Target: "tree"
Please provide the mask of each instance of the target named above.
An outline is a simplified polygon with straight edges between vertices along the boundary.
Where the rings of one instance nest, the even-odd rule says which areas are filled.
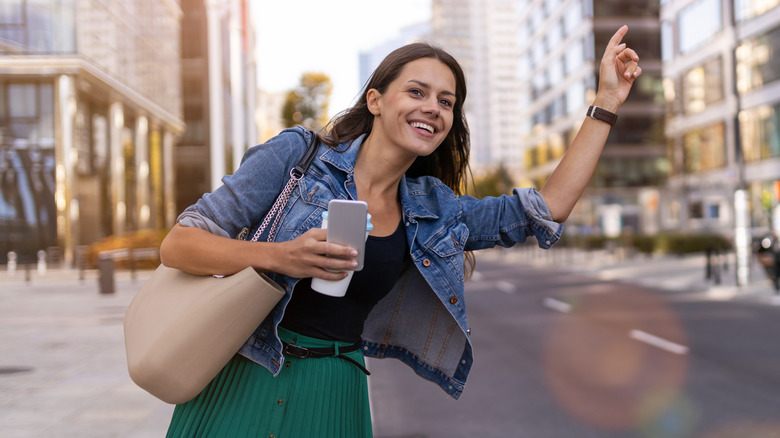
[[[287,127],[302,125],[312,129],[318,129],[324,126],[328,120],[328,110],[329,100],[332,90],[332,84],[330,79],[325,73],[307,72],[302,75],[298,87],[288,92],[285,101],[282,111],[282,119]]]
[[[505,167],[501,164],[495,169],[479,178],[475,178],[474,182],[472,187],[467,187],[467,194],[480,198],[487,196],[499,196],[503,194],[508,194],[514,186],[511,176]]]

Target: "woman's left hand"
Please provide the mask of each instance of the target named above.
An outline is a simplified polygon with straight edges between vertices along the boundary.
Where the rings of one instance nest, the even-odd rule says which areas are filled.
[[[607,45],[600,67],[598,92],[594,104],[612,112],[616,112],[618,108],[625,100],[635,80],[641,75],[642,71],[638,64],[639,58],[636,52],[621,41],[628,31],[628,26],[624,25],[614,34]]]

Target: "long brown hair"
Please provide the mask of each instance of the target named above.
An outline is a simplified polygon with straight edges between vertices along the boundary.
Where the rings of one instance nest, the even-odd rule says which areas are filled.
[[[433,176],[441,180],[457,194],[461,194],[465,187],[470,149],[469,131],[463,109],[466,93],[466,85],[465,76],[458,62],[448,53],[442,49],[426,43],[413,43],[394,50],[383,60],[373,73],[364,88],[360,98],[355,105],[335,116],[330,122],[323,140],[329,146],[334,147],[341,143],[348,142],[371,132],[374,117],[367,106],[367,92],[375,88],[380,94],[384,94],[389,86],[399,75],[404,66],[410,62],[423,58],[433,58],[445,64],[453,73],[456,84],[456,97],[453,109],[453,124],[447,136],[435,151],[429,155],[418,157],[406,173],[412,177],[427,175]]]
[[[456,84],[456,97],[453,109],[453,124],[447,136],[435,151],[427,156],[419,156],[407,171],[407,175],[413,177],[428,175],[438,178],[458,195],[465,191],[470,150],[470,135],[463,107],[466,97],[466,83],[465,76],[457,60],[444,50],[426,43],[413,43],[397,49],[390,53],[373,72],[355,105],[334,117],[326,128],[328,132],[322,137],[323,142],[332,147],[355,139],[364,134],[370,133],[373,125],[374,115],[368,110],[367,96],[368,90],[375,89],[383,95],[389,86],[400,74],[405,65],[418,59],[433,58],[445,64],[452,71]],[[473,252],[465,251],[464,267],[466,279],[471,278],[476,262]]]

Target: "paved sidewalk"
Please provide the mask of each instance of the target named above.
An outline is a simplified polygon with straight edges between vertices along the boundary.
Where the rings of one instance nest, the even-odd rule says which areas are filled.
[[[122,323],[124,312],[131,298],[149,272],[139,271],[137,281],[132,281],[128,272],[117,272],[116,294],[99,295],[96,272],[89,272],[81,282],[76,271],[49,270],[42,278],[34,271],[30,283],[24,281],[24,272],[10,279],[5,271],[0,271],[0,436],[5,438],[60,437],[64,438],[117,437],[143,438],[164,436],[173,407],[158,400],[134,385],[126,370]]]

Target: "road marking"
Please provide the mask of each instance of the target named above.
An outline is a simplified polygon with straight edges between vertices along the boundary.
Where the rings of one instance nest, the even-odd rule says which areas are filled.
[[[634,339],[648,344],[672,353],[680,355],[687,354],[690,348],[664,339],[639,330],[632,330],[630,333],[630,337]]]
[[[505,281],[500,281],[496,282],[496,288],[503,292],[510,294],[515,292],[516,288],[517,287],[513,284]]]
[[[568,313],[572,310],[572,306],[565,302],[552,298],[544,298],[544,305],[547,307],[562,313]]]

